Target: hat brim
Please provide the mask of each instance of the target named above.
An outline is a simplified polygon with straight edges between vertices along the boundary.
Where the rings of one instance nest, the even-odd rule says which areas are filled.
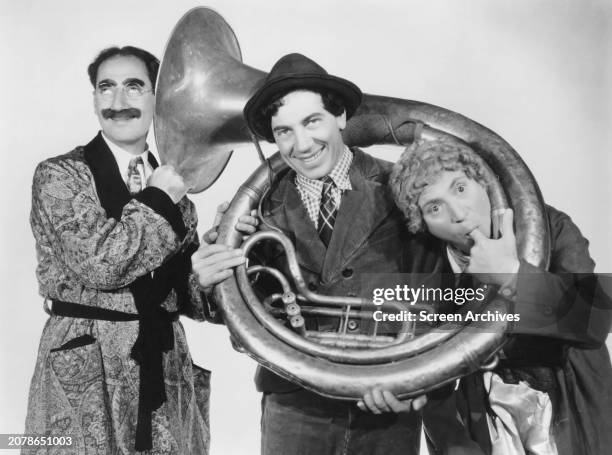
[[[268,81],[256,91],[246,104],[243,112],[247,123],[252,132],[260,138],[273,142],[273,138],[269,136],[269,128],[263,128],[260,116],[260,111],[262,107],[268,104],[281,93],[287,93],[295,90],[310,89],[330,91],[339,95],[344,101],[347,119],[351,117],[359,106],[362,99],[362,92],[356,85],[349,81],[332,75],[312,74],[302,74],[287,75]]]

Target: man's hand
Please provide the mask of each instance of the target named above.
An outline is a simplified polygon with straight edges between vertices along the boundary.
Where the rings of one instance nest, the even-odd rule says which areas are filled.
[[[204,241],[198,250],[191,256],[192,265],[192,269],[199,285],[205,292],[209,292],[211,287],[223,281],[232,275],[232,268],[245,262],[242,250],[223,245],[209,244]]]
[[[234,249],[225,245],[215,245],[214,243],[218,237],[217,231],[223,215],[229,207],[229,202],[226,201],[219,205],[212,228],[205,233],[202,238],[202,243],[200,247],[192,256],[192,268],[195,275],[200,286],[205,292],[209,292],[211,287],[221,282],[231,276],[233,268],[245,262],[242,250],[238,249]],[[242,233],[249,235],[256,231],[258,223],[255,210],[249,215],[244,215],[240,216],[235,228]]]
[[[394,394],[387,390],[383,390],[378,388],[375,388],[366,393],[356,405],[363,411],[368,411],[377,414],[392,412],[396,413],[421,410],[427,402],[427,395],[422,395],[413,399],[400,400],[396,398]]]
[[[257,211],[253,210],[249,215],[244,215],[240,216],[235,227],[236,230],[246,235],[250,235],[256,232],[258,224]],[[218,206],[216,215],[212,228],[203,235],[203,241],[210,244],[215,242],[218,237],[218,233],[217,230],[223,216],[229,206],[229,202],[225,201]]]
[[[156,168],[147,181],[147,185],[151,187],[155,187],[165,192],[172,200],[176,204],[185,196],[189,188],[185,183],[181,175],[177,173],[172,165],[162,165]]]
[[[516,240],[513,229],[513,210],[507,209],[503,215],[501,237],[498,239],[492,239],[486,238],[477,228],[469,234],[474,243],[470,251],[470,261],[468,266],[465,271],[468,273],[475,274],[479,279],[485,283],[503,285],[507,283],[513,275],[517,273],[520,265],[517,252],[516,244]]]

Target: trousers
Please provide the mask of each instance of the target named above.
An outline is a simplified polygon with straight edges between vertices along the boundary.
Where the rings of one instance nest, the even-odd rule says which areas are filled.
[[[261,448],[262,455],[418,455],[420,442],[421,415],[417,412],[395,414],[387,413],[377,415],[359,410],[354,402],[326,398],[304,389],[286,393],[264,393],[262,400],[262,412],[261,427],[262,431]]]

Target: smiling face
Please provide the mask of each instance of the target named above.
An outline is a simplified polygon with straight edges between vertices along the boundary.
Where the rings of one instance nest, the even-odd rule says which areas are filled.
[[[100,64],[97,73],[94,95],[94,108],[103,132],[109,140],[131,153],[137,154],[142,153],[154,111],[154,95],[152,91],[152,85],[144,62],[135,56],[116,56],[106,60]]]
[[[329,174],[333,169],[342,155],[345,146],[340,131],[346,127],[346,117],[344,112],[336,117],[325,109],[321,97],[318,93],[300,90],[289,93],[282,98],[282,104],[271,118],[271,127],[275,141],[285,162],[298,173],[310,179],[319,179]]]
[[[473,179],[467,177],[463,171],[442,171],[436,181],[426,186],[418,200],[418,205],[421,210],[423,218],[431,234],[450,243],[468,254],[473,243],[468,234],[475,229],[479,229],[487,238],[491,236],[491,208],[489,198],[485,188]]]

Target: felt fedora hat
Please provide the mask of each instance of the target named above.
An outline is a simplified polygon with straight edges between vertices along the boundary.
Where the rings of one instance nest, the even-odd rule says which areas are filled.
[[[246,104],[244,110],[244,115],[249,128],[258,136],[273,142],[270,129],[269,119],[263,118],[261,108],[267,105],[276,98],[294,90],[305,89],[323,90],[333,92],[340,96],[344,101],[347,119],[352,116],[361,102],[362,92],[356,85],[349,81],[335,76],[329,75],[326,70],[312,60],[298,53],[293,53],[284,56],[278,60],[260,86]]]

